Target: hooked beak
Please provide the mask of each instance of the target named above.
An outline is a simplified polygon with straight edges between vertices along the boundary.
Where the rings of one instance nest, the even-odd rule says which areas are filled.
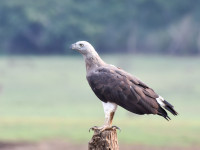
[[[70,47],[70,49],[74,50],[75,48],[75,44],[72,44]]]

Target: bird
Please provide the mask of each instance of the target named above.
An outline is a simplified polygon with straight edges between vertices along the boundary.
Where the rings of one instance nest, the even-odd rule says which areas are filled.
[[[131,112],[139,115],[150,114],[158,115],[164,117],[167,121],[171,120],[166,111],[166,110],[176,116],[178,114],[175,110],[173,105],[166,101],[163,97],[159,95],[151,88],[143,82],[141,80],[120,68],[110,64],[105,63],[101,58],[93,46],[89,42],[85,41],[78,41],[70,46],[71,49],[77,51],[82,54],[85,61],[86,67],[86,77],[89,84],[91,88],[95,94],[102,102],[105,115],[105,121],[103,125],[99,127],[95,126],[91,128],[94,130],[99,130],[100,133],[106,130],[117,126],[112,126],[113,118],[118,106],[120,106],[125,109]]]

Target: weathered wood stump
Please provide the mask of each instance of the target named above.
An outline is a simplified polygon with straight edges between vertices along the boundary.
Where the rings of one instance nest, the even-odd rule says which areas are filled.
[[[117,136],[117,132],[115,128],[110,129],[106,130],[101,133],[100,134],[98,130],[94,130],[94,134],[91,140],[89,141],[88,146],[88,150],[119,150],[119,148]]]

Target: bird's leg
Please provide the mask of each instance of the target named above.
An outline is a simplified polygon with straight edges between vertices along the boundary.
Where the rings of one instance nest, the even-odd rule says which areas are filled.
[[[103,105],[105,114],[105,121],[103,126],[99,127],[95,126],[89,129],[91,129],[97,131],[98,129],[99,133],[100,133],[104,131],[105,130],[115,128],[115,129],[119,129],[118,127],[114,126],[112,128],[112,122],[115,112],[117,108],[117,105],[114,103],[109,103],[111,102],[104,103],[103,101]]]
[[[97,131],[97,129],[99,133],[100,131],[100,133],[107,129],[111,129],[112,128],[111,124],[112,126],[112,121],[114,116],[114,112],[112,112],[108,114],[105,114],[105,120],[104,125],[99,127],[95,126],[89,129],[91,129]]]
[[[112,123],[112,122],[115,112],[110,112],[109,114],[105,114],[105,121],[103,126],[102,127],[104,130],[109,128],[110,130]]]

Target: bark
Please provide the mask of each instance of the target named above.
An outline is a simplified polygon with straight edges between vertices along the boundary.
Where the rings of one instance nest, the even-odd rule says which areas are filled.
[[[118,140],[117,137],[117,133],[116,129],[108,129],[110,130],[106,130],[101,133],[100,133],[96,130],[94,130],[94,134],[91,140],[89,141],[88,146],[88,150],[119,150]]]

